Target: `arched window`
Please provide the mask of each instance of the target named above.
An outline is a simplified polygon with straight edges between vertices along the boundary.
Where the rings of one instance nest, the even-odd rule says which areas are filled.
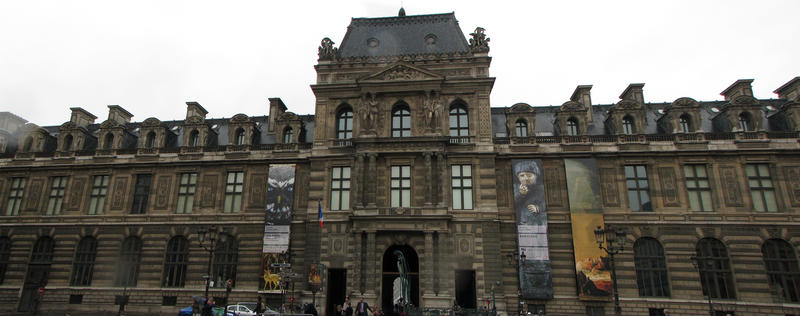
[[[145,148],[154,148],[155,144],[155,138],[156,136],[154,131],[150,131],[147,135],[146,137]]]
[[[771,288],[778,296],[780,302],[796,302],[800,301],[800,272],[797,257],[793,248],[788,242],[780,239],[768,239],[762,246],[762,253],[765,264],[767,276]]]
[[[238,263],[238,242],[235,237],[228,234],[225,238],[221,237],[214,255],[214,262],[212,275],[214,276],[214,281],[215,287],[226,287],[227,283],[227,280],[231,280],[233,286],[235,286],[236,280],[236,274]]]
[[[62,147],[62,151],[71,151],[72,149],[73,137],[71,134],[67,134],[64,138],[64,143]]]
[[[113,144],[114,140],[114,134],[109,132],[110,133],[107,133],[104,140],[104,144],[103,149],[112,149]]]
[[[567,120],[567,135],[570,136],[577,136],[579,133],[579,127],[577,119],[576,120],[573,116]]]
[[[23,144],[23,152],[30,152],[32,148],[33,142],[33,140],[31,136],[27,136],[24,141]]]
[[[401,104],[396,106],[392,113],[392,126],[391,124],[392,137],[410,137],[411,132],[411,120],[410,111],[407,105]]]
[[[286,127],[283,134],[283,143],[285,144],[289,144],[293,142],[293,134],[294,136],[293,129],[290,127]]]
[[[742,112],[739,116],[738,118],[739,128],[742,132],[747,132],[752,131],[752,123],[751,116],[749,112]]]
[[[628,116],[625,116],[622,120],[622,130],[623,134],[627,135],[631,135],[635,133],[634,123],[632,117]]]
[[[117,273],[116,286],[122,286],[133,287],[137,285],[142,244],[141,239],[135,236],[130,236],[123,241],[120,253],[119,263],[117,267]]]
[[[339,111],[337,115],[337,121],[336,130],[337,134],[336,139],[348,139],[352,138],[353,120],[353,113],[351,109],[347,108]]]
[[[11,240],[7,237],[0,237],[0,284],[4,283],[4,280],[8,266],[10,257],[11,245]]]
[[[190,133],[188,145],[191,147],[195,147],[199,146],[199,132],[196,130],[192,130]]]
[[[666,262],[662,245],[656,239],[647,237],[643,237],[638,239],[634,244],[634,257],[638,288],[640,296],[645,297],[669,297],[670,293],[669,284],[667,275]]]
[[[52,238],[45,236],[38,239],[32,251],[30,262],[32,264],[48,264],[52,263],[53,251],[54,246],[54,242]]]
[[[188,242],[186,238],[182,236],[174,236],[168,243],[164,263],[162,287],[183,287],[185,283],[187,266],[188,266]]]
[[[245,143],[245,133],[244,129],[240,128],[238,128],[235,133],[235,145],[244,145]]]
[[[456,104],[451,107],[449,114],[449,128],[451,137],[456,137],[469,136],[469,123],[468,114],[467,110],[464,105],[460,104]]]
[[[88,236],[81,239],[76,249],[75,256],[73,263],[73,270],[70,285],[75,286],[87,286],[91,285],[96,256],[97,254],[97,240],[90,236]]]
[[[528,135],[528,126],[526,121],[522,119],[518,119],[515,124],[515,136],[520,137],[527,137]]]
[[[704,295],[709,295],[713,298],[730,299],[736,299],[730,262],[726,246],[719,240],[712,238],[704,238],[697,242],[696,250],[696,254],[701,277],[702,290]]]
[[[680,132],[684,133],[688,133],[692,132],[692,125],[691,116],[688,114],[684,114],[679,117],[679,128]]]

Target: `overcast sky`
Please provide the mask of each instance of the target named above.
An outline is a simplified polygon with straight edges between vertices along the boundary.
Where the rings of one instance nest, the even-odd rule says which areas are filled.
[[[361,0],[357,1],[133,1],[1,0],[0,5],[0,111],[10,111],[40,126],[59,125],[69,120],[70,107],[79,106],[98,116],[97,124],[107,119],[107,105],[117,104],[134,114],[134,122],[154,116],[162,120],[184,119],[187,101],[197,101],[209,111],[208,118],[230,117],[240,112],[253,116],[268,114],[268,97],[281,97],[293,113],[313,114],[315,100],[309,85],[314,83],[317,48],[322,37],[330,37],[339,46],[352,17],[379,17],[396,15],[402,1]],[[702,1],[466,1],[403,0],[407,15],[454,12],[465,35],[480,25],[491,39],[492,75],[497,78],[490,102],[493,107],[507,107],[521,101],[536,106],[559,105],[568,100],[576,85],[591,84],[594,104],[614,103],[629,83],[645,83],[644,95],[647,102],[670,102],[684,95],[699,100],[720,100],[719,92],[738,79],[755,79],[753,86],[756,98],[776,98],[772,91],[800,73],[800,27],[797,22],[800,0]]]

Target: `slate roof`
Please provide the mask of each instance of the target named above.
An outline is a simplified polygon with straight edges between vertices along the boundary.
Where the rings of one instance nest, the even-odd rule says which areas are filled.
[[[340,57],[383,56],[395,56],[413,54],[463,52],[469,51],[469,46],[458,24],[453,12],[452,13],[374,18],[353,18],[339,48]],[[428,40],[429,36],[434,36],[434,40]]]

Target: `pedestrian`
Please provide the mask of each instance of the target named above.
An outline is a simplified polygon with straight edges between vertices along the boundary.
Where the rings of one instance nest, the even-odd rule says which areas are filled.
[[[670,313],[668,309],[664,309],[663,314],[664,312],[664,316],[670,316]]]
[[[364,302],[364,300],[363,296],[362,296],[356,308],[356,316],[368,316],[368,313],[374,313],[369,306],[368,303]]]
[[[350,298],[346,298],[344,303],[343,306],[342,315],[345,316],[353,316],[353,308],[349,299]]]
[[[256,310],[255,311],[257,315],[261,315],[262,314],[264,310],[263,309],[262,297],[259,295],[257,298]]]
[[[205,298],[203,305],[203,307],[201,313],[202,316],[213,316],[212,313],[212,302],[207,298]]]

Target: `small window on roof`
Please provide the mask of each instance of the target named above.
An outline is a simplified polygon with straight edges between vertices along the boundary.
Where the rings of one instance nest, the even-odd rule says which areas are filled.
[[[367,41],[367,46],[374,48],[375,47],[379,46],[379,40],[375,38],[369,38]]]
[[[436,35],[432,34],[429,34],[425,36],[425,43],[428,45],[432,45],[436,43],[437,42],[437,38]]]

